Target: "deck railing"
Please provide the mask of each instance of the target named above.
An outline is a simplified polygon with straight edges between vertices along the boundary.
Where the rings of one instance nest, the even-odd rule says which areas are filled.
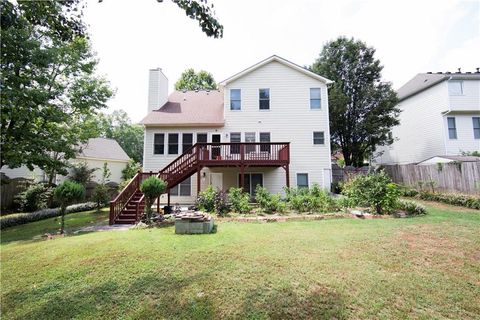
[[[116,219],[129,202],[133,197],[134,195],[139,189],[142,177],[142,173],[138,172],[132,179],[126,187],[119,193],[115,199],[110,202],[110,209],[109,224],[113,224]]]

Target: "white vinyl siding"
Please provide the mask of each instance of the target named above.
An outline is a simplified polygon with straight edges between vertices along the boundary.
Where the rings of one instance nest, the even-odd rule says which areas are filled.
[[[452,95],[462,95],[463,93],[463,81],[451,80],[449,81],[448,82],[448,86],[449,94]]]

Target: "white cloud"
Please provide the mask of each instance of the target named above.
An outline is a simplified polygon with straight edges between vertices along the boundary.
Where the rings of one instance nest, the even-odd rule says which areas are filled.
[[[327,1],[298,0],[254,1],[211,0],[215,5],[218,17],[225,28],[223,39],[210,39],[203,34],[195,21],[186,17],[183,11],[168,0],[162,3],[152,0],[134,2],[130,1],[106,0],[101,3],[91,0],[86,13],[94,48],[100,59],[100,69],[118,90],[116,97],[109,102],[111,109],[123,108],[136,122],[146,114],[148,68],[161,67],[169,79],[171,88],[184,69],[191,67],[208,70],[219,81],[273,54],[277,54],[301,65],[311,64],[318,55],[324,43],[341,35],[352,36],[364,41],[377,49],[377,56],[385,67],[383,77],[398,87],[419,72],[432,71],[444,71],[462,66],[469,69],[478,68],[479,36],[479,2],[429,1]],[[465,19],[470,19],[470,23],[465,25]]]

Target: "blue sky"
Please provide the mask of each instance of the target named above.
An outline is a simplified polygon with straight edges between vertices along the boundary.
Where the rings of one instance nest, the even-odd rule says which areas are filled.
[[[100,61],[99,72],[107,77],[117,91],[115,97],[109,103],[109,111],[116,109],[125,109],[134,121],[140,121],[146,113],[147,105],[148,69],[161,67],[168,78],[171,89],[183,70],[190,67],[207,70],[219,81],[275,53],[300,65],[310,65],[318,55],[324,43],[341,35],[360,39],[377,49],[377,57],[384,66],[383,78],[397,88],[418,73],[430,71],[455,71],[460,67],[465,71],[474,71],[480,64],[480,1],[385,1],[369,0],[365,1],[261,0],[210,0],[215,6],[217,16],[225,29],[223,39],[211,39],[202,33],[196,22],[187,18],[182,10],[168,0],[160,4],[155,0],[104,0],[101,4],[96,0],[89,0],[86,17],[93,46]]]

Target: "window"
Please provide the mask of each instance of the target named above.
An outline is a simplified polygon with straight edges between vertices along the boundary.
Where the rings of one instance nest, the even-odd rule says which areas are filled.
[[[448,81],[448,86],[449,94],[452,95],[462,95],[463,93],[463,82],[461,81]]]
[[[239,89],[231,89],[230,92],[230,109],[233,110],[241,110],[241,90]]]
[[[453,117],[448,117],[447,119],[448,125],[448,129],[449,139],[457,139],[457,135],[455,118]]]
[[[192,147],[193,143],[193,134],[191,133],[183,133],[182,138],[182,152],[185,153],[188,149]]]
[[[255,141],[255,132],[248,132],[246,133],[245,134],[245,142],[250,143],[254,143]],[[254,145],[246,145],[245,147],[245,151],[246,153],[255,152],[256,148],[256,146]]]
[[[297,176],[297,187],[300,188],[307,188],[309,187],[308,182],[308,174],[306,173],[298,173]]]
[[[262,110],[269,110],[270,108],[270,98],[269,89],[259,89],[259,109]]]
[[[472,119],[473,123],[474,139],[480,139],[480,117],[473,117]]]
[[[268,132],[261,132],[260,135],[260,142],[265,142],[269,143],[270,141],[270,133]],[[261,144],[260,147],[260,151],[262,152],[266,152],[270,153],[270,144]]]
[[[324,132],[313,132],[313,144],[316,145],[324,145],[325,143]]]
[[[311,88],[310,91],[310,108],[313,109],[320,109],[321,107],[321,89],[319,88]]]
[[[234,132],[230,133],[230,142],[233,143],[240,143],[241,141],[241,133],[237,132]],[[230,153],[233,154],[240,154],[240,144],[232,144],[231,146]]]
[[[251,195],[252,201],[255,194],[255,192],[257,185],[263,186],[263,174],[259,173],[248,173],[244,174],[244,180],[243,191]],[[241,186],[241,176],[239,173],[238,178],[239,183],[238,184],[240,188]]]
[[[175,134],[171,133],[169,134],[168,135],[168,154],[178,154],[178,146],[179,134]]]
[[[165,134],[161,133],[157,134],[154,134],[154,154],[164,154],[164,144]]]
[[[171,189],[170,194],[173,196],[191,196],[191,177],[189,177],[173,188]]]
[[[207,143],[208,139],[208,137],[207,133],[197,133],[197,143]]]

